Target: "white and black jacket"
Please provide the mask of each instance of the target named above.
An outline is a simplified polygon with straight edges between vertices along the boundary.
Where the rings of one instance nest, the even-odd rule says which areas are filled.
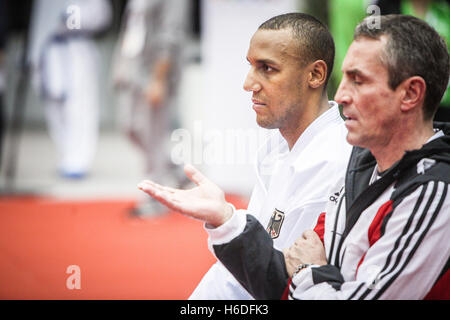
[[[270,232],[272,240],[273,247],[279,250],[290,247],[302,232],[308,229],[314,228],[321,212],[325,210],[328,200],[328,194],[337,182],[343,179],[352,148],[346,141],[347,132],[336,102],[330,101],[330,109],[313,121],[297,140],[294,146],[291,150],[286,141],[276,129],[260,149],[257,155],[256,170],[256,182],[247,210],[237,210],[236,217],[245,217],[247,213],[251,213],[254,218]],[[206,273],[190,297],[191,300],[247,300],[253,298],[220,262],[216,262]],[[228,224],[220,228],[208,231],[214,240],[210,245],[226,243],[234,237],[226,231]],[[245,220],[240,225],[243,229],[245,225]]]
[[[290,280],[286,272],[283,254],[274,248],[268,234],[255,218],[250,215],[235,214],[225,227],[236,235],[227,243],[213,246],[214,253],[243,286],[257,299],[279,299],[283,297],[293,299],[450,299],[449,259],[450,255],[450,129],[442,127],[446,135],[432,140],[419,150],[409,151],[401,160],[374,182],[370,183],[376,163],[369,150],[354,147],[345,178],[336,188],[330,199],[324,219],[318,219],[322,226],[317,226],[316,230],[324,230],[323,238],[328,262],[325,266],[311,266],[301,271]],[[214,231],[210,235],[210,242],[214,243]]]

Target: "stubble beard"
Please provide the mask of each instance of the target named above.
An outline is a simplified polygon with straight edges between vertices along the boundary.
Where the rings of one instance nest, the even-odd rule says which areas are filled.
[[[257,124],[261,127],[265,129],[280,129],[280,130],[291,127],[291,123],[296,123],[295,119],[299,117],[296,113],[297,106],[291,106],[286,109],[284,113],[277,117],[276,117],[271,113],[267,116],[257,116]]]

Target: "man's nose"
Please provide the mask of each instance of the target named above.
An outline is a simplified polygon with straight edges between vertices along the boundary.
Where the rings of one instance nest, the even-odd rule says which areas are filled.
[[[244,82],[244,83],[243,87],[245,91],[252,92],[256,92],[260,91],[262,87],[261,86],[258,81],[255,80],[252,69],[250,70]]]
[[[345,84],[345,80],[342,80],[335,95],[334,101],[335,100],[338,104],[342,105],[346,105],[350,103],[351,101],[351,97],[347,89]]]

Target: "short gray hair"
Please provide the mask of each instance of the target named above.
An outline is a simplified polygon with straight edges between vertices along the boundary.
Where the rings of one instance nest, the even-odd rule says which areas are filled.
[[[422,20],[409,15],[391,15],[380,16],[380,28],[373,28],[368,23],[368,17],[364,20],[356,27],[354,35],[354,40],[364,37],[374,39],[379,39],[382,35],[387,35],[387,42],[383,54],[380,58],[387,68],[389,77],[389,86],[394,90],[401,82],[410,77],[415,76],[420,76],[426,81],[426,89],[424,107],[424,120],[431,120],[434,116],[447,87],[449,79],[450,68],[449,55],[445,41],[432,27]]]

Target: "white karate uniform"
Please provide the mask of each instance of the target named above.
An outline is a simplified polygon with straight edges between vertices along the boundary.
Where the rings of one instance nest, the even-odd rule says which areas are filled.
[[[82,176],[89,172],[94,158],[98,138],[100,101],[99,84],[99,60],[97,47],[93,35],[106,29],[110,24],[112,17],[112,9],[108,0],[93,0],[57,1],[46,0],[36,2],[32,26],[32,40],[31,59],[36,72],[35,79],[45,102],[47,121],[50,135],[56,145],[60,155],[59,168],[62,174],[70,176]]]
[[[331,189],[345,174],[352,147],[346,141],[347,132],[336,102],[330,102],[331,108],[314,121],[302,134],[290,152],[287,143],[278,131],[267,140],[258,153],[256,170],[257,182],[252,194],[248,208],[245,213],[252,214],[261,222],[264,227],[268,226],[275,209],[284,213],[282,224],[280,229],[275,230],[274,239],[274,246],[280,250],[289,247],[306,229],[313,229],[319,216],[325,209],[327,202],[332,196]],[[205,275],[189,299],[222,299],[236,300],[253,299],[250,295],[225,268],[220,262],[216,262]],[[214,230],[216,244],[229,242],[234,235],[226,233],[227,223]],[[241,216],[239,210],[236,214]]]

